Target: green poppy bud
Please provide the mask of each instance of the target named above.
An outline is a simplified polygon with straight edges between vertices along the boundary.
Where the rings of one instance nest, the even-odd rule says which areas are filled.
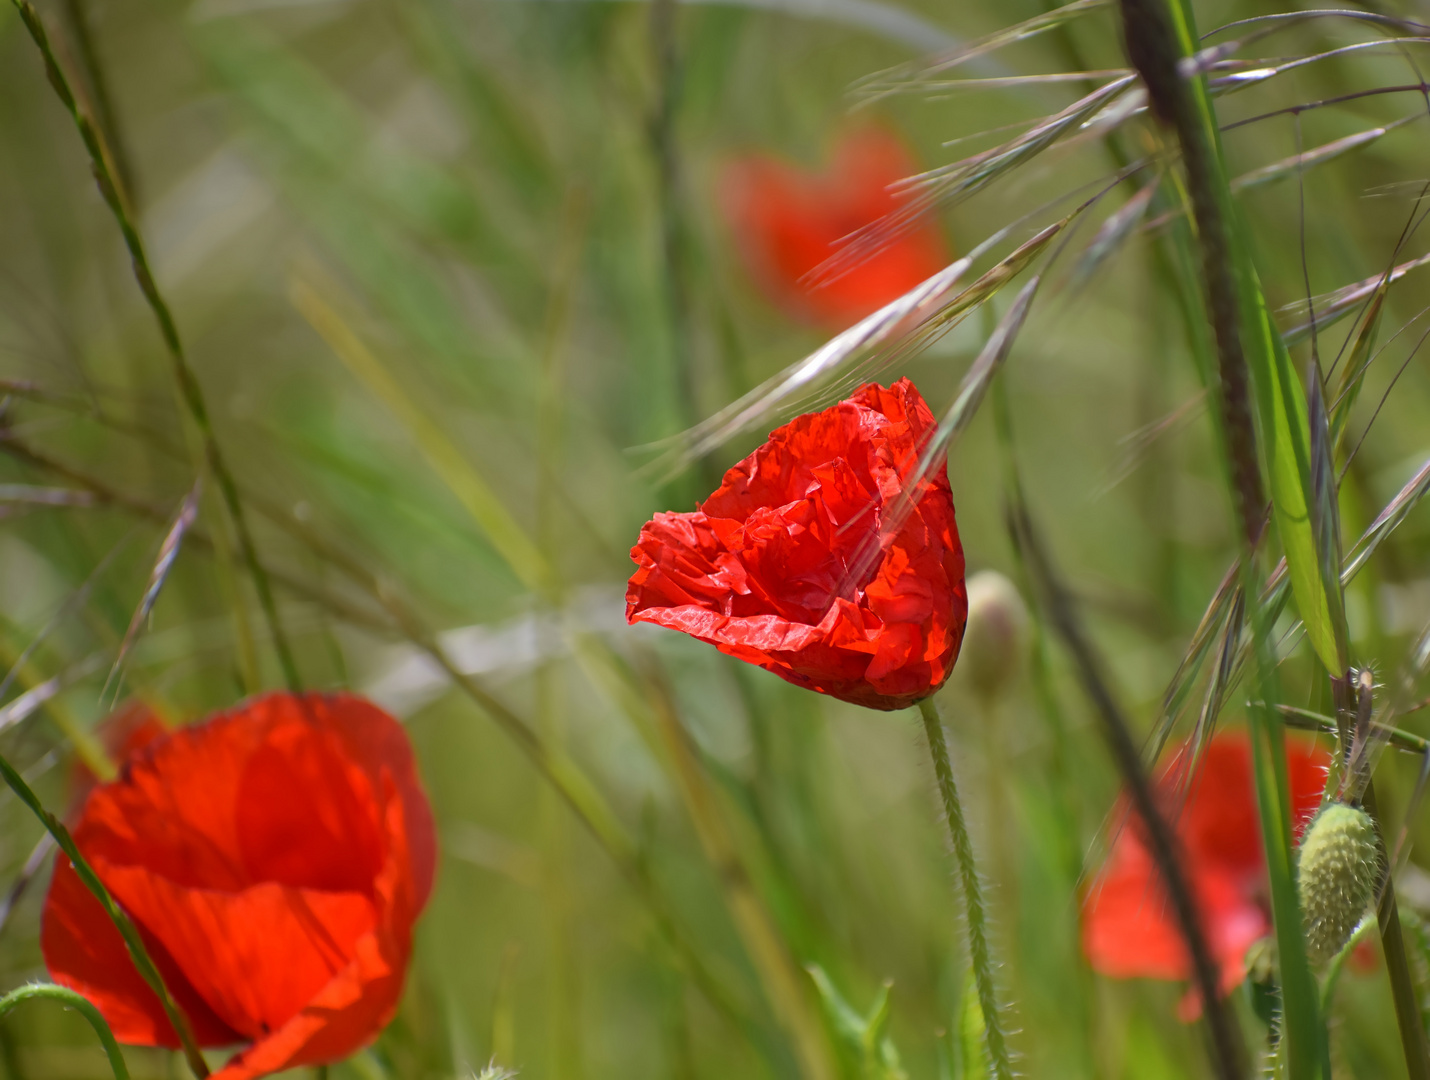
[[[1024,649],[1028,616],[1022,599],[1013,583],[1001,573],[986,570],[973,575],[967,580],[968,620],[958,664],[976,694],[985,700],[992,700],[1001,696],[1017,672]]]
[[[1334,801],[1321,810],[1306,829],[1299,851],[1298,885],[1309,957],[1314,964],[1326,963],[1345,945],[1372,901],[1380,865],[1374,821],[1364,810]]]

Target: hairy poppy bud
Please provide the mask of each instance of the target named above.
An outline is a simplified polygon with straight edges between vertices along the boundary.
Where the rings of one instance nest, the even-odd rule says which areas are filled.
[[[961,655],[961,666],[976,694],[987,701],[1001,696],[1015,674],[1022,655],[1028,616],[1023,600],[1012,582],[999,572],[989,570],[976,573],[967,581],[969,613]]]
[[[1305,832],[1299,855],[1299,891],[1309,956],[1313,963],[1326,963],[1344,946],[1371,902],[1379,868],[1379,859],[1374,822],[1364,810],[1333,801],[1315,817]]]

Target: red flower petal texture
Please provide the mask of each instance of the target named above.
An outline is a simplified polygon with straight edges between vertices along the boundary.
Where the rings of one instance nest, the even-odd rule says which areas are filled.
[[[1223,994],[1243,979],[1246,948],[1272,931],[1267,905],[1266,865],[1259,829],[1249,742],[1243,733],[1223,733],[1211,739],[1181,811],[1177,812],[1175,761],[1155,779],[1168,814],[1174,818],[1188,878],[1201,907],[1214,960],[1220,967]],[[1117,835],[1109,858],[1088,891],[1082,910],[1083,949],[1093,969],[1110,976],[1182,980],[1191,978],[1191,964],[1155,865],[1137,828],[1131,823]],[[1296,827],[1299,832],[1318,807],[1331,755],[1308,742],[1288,739],[1287,761]],[[1187,1002],[1182,1016],[1195,1016],[1200,1003]]]
[[[149,743],[165,734],[167,729],[150,707],[142,701],[135,700],[116,710],[98,724],[95,732],[101,746],[111,761],[124,762],[134,756]],[[70,806],[77,810],[99,779],[82,761],[76,761],[69,780],[71,785]]]
[[[152,740],[123,764],[119,778],[91,790],[73,830],[76,843],[133,921],[202,1046],[248,1043],[214,1078],[237,1080],[346,1057],[372,1040],[397,1008],[412,944],[412,926],[430,894],[437,856],[433,820],[404,730],[391,716],[355,696],[274,694]],[[58,862],[43,913],[41,944],[51,975],[95,1003],[123,1043],[174,1047],[179,1041],[154,995],[131,964],[119,935],[67,861]]]
[[[951,262],[947,245],[935,223],[923,221],[902,232],[892,233],[876,253],[826,280],[808,281],[805,277],[836,253],[842,240],[899,208],[900,200],[890,186],[921,171],[901,141],[889,132],[870,127],[850,135],[838,146],[827,174],[808,174],[770,156],[753,156],[728,165],[721,176],[720,191],[724,212],[750,271],[775,302],[798,316],[840,330],[897,298]]]
[[[926,403],[908,379],[886,389],[872,382],[832,408],[799,417],[772,433],[765,444],[726,473],[722,485],[693,513],[659,513],[644,527],[631,554],[638,567],[627,588],[627,618],[680,630],[796,684],[860,705],[887,710],[903,708],[936,691],[951,673],[967,618],[964,562],[947,475],[941,466],[912,493],[915,508],[863,580],[845,584],[849,568],[866,541],[877,539],[885,508],[902,495],[935,421]]]

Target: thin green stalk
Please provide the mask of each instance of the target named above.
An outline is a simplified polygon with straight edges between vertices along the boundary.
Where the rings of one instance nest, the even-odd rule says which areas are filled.
[[[552,572],[550,599],[558,599],[564,590],[559,570],[562,539],[557,528],[557,477],[563,449],[564,361],[565,332],[585,238],[586,200],[578,187],[567,195],[544,327],[537,412],[537,468],[535,499],[537,548]],[[584,1072],[581,1039],[581,994],[574,946],[573,879],[570,862],[569,819],[550,784],[541,786],[538,817],[542,848],[541,890],[551,958],[548,965],[547,990],[551,1018],[550,1059],[553,1074],[567,1080],[580,1080]],[[535,722],[540,739],[561,754],[567,744],[566,716],[561,704],[563,683],[559,664],[549,659],[539,664],[534,674]],[[552,605],[543,603],[541,611],[549,617],[557,617]]]
[[[81,880],[99,902],[123,939],[132,961],[139,974],[154,992],[179,1038],[191,1070],[201,1080],[209,1076],[209,1071],[186,1019],[173,1000],[158,970],[149,956],[135,925],[116,903],[91,866],[78,849],[65,826],[45,808],[20,775],[4,757],[0,757],[0,776],[41,822],[70,861]]]
[[[129,1080],[129,1074],[119,1046],[109,1026],[97,1008],[77,992],[55,984],[36,984],[20,987],[0,998],[0,1020],[18,1006],[30,1000],[55,1000],[81,1013],[94,1029],[102,1044],[109,1061],[115,1080]]]
[[[178,393],[202,440],[205,463],[217,482],[236,535],[239,551],[252,577],[288,688],[296,693],[301,689],[301,680],[277,612],[270,582],[258,556],[236,483],[218,446],[200,385],[186,357],[174,319],[153,278],[144,244],[121,196],[114,165],[100,130],[80,105],[50,45],[46,31],[30,0],[11,0],[42,56],[48,79],[72,119],[90,157],[97,187],[119,226],[139,287],[155,318],[168,353]]]
[[[136,204],[136,181],[123,141],[104,69],[100,61],[84,0],[64,0],[63,6],[73,37],[81,67],[89,86],[98,123],[115,166],[115,177],[121,185],[121,194],[126,204],[132,206]]]
[[[1013,1073],[1001,1021],[993,973],[993,966],[987,936],[987,924],[982,892],[971,841],[955,782],[942,723],[937,707],[931,696],[919,701],[919,708],[958,867],[965,903],[970,956],[984,1023],[985,1046],[996,1080],[1012,1080]]]
[[[1364,808],[1376,822],[1385,876],[1380,888],[1377,904],[1377,917],[1407,1070],[1410,1080],[1426,1080],[1430,1075],[1430,1063],[1427,1059],[1426,1034],[1422,1021],[1417,992],[1410,971],[1401,923],[1398,915],[1397,900],[1389,858],[1384,843],[1384,834],[1373,782],[1368,782],[1362,798]]]
[[[1357,928],[1345,944],[1328,965],[1323,980],[1321,994],[1321,1002],[1323,1013],[1329,1017],[1335,991],[1346,960],[1377,925],[1374,919],[1366,918]]]

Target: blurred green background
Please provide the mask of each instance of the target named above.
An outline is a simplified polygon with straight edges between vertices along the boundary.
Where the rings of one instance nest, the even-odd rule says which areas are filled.
[[[139,226],[252,515],[305,683],[367,691],[407,720],[438,816],[444,853],[399,1017],[373,1050],[331,1076],[464,1077],[493,1059],[525,1078],[797,1077],[798,1059],[694,823],[676,752],[631,686],[668,684],[706,792],[778,940],[797,966],[817,964],[858,1013],[889,983],[892,1038],[909,1078],[980,1076],[955,884],[917,720],[820,699],[673,633],[626,630],[620,600],[638,527],[657,509],[689,509],[762,430],[661,486],[639,472],[639,446],[674,435],[815,349],[827,335],[785,316],[750,280],[717,206],[720,165],[762,151],[819,169],[842,131],[873,121],[898,131],[932,168],[1009,137],[987,133],[1056,112],[1083,91],[1072,81],[916,91],[856,109],[859,79],[1039,14],[1038,0],[652,3],[581,0],[71,0],[40,5],[64,61],[106,120]],[[83,150],[12,7],[0,5],[0,376],[6,378],[0,484],[66,489],[75,505],[37,505],[6,486],[0,512],[0,657],[8,668],[36,638],[11,695],[62,672],[74,682],[34,717],[0,732],[0,747],[59,808],[72,755],[63,733],[101,720],[100,690],[172,516],[195,479],[166,358]],[[1236,545],[1231,511],[1184,326],[1146,235],[1136,234],[1083,284],[1068,275],[1096,228],[1085,222],[1053,267],[996,392],[1012,430],[1001,442],[990,404],[953,448],[949,468],[969,567],[1019,575],[1002,514],[1011,457],[1057,561],[1087,612],[1122,701],[1145,730]],[[940,697],[988,885],[1012,1041],[1025,1076],[1153,1079],[1209,1076],[1199,1030],[1174,1018],[1182,986],[1096,978],[1077,950],[1079,892],[1101,857],[1118,780],[1062,655],[1029,642],[1007,694],[981,702],[958,670]],[[1292,306],[1315,294],[1369,278],[1388,266],[1426,173],[1424,99],[1401,93],[1268,120],[1226,134],[1234,175],[1402,117],[1422,117],[1324,165],[1242,192],[1272,303]],[[225,549],[191,536],[125,669],[124,688],[192,719],[282,681],[251,585]],[[1430,373],[1413,323],[1374,365],[1351,425],[1356,438],[1407,359],[1341,491],[1347,546],[1430,453]],[[633,886],[496,722],[433,667],[346,565],[400,597],[491,692],[589,777],[615,812],[643,886]],[[1418,509],[1381,550],[1349,593],[1354,656],[1391,670],[1430,613],[1430,515]],[[1049,220],[1048,200],[1105,185],[1116,164],[1100,141],[1084,138],[1050,149],[937,218],[957,253],[1028,214],[1015,243]],[[1220,100],[1223,121],[1420,77],[1412,45],[1329,59]],[[1332,1025],[1337,1075],[1375,1080],[1403,1075],[1383,968],[1345,979]],[[1121,67],[1114,12],[1106,8],[953,74],[979,78]],[[106,1075],[81,1021],[39,1008],[3,1025],[0,1068],[16,1079]],[[944,409],[1011,292],[878,377],[912,376],[935,410]],[[471,477],[481,478],[556,569],[556,583],[537,594],[468,514]],[[37,938],[44,870],[0,933],[0,990],[44,975]],[[1286,58],[1374,37],[1365,24],[1298,23],[1238,55]],[[0,800],[0,883],[17,877],[40,830],[8,794]],[[1425,284],[1412,273],[1389,294],[1383,341],[1424,308]],[[1386,760],[1379,771],[1392,822],[1408,800],[1419,762]],[[1325,710],[1304,645],[1284,665],[1289,698]],[[1276,8],[1239,1],[1197,5],[1203,29]],[[135,1076],[180,1076],[176,1055],[130,1051]],[[361,344],[344,359],[313,326],[315,309]],[[211,481],[202,498],[203,538],[222,539],[223,513]],[[1401,904],[1430,906],[1430,881],[1412,860]],[[1231,1001],[1253,1047],[1267,1034],[1239,990]],[[1125,154],[1146,153],[1154,130],[1133,123],[1118,134]],[[889,1078],[841,1051],[841,1075]],[[717,1004],[689,963],[692,954],[729,997]],[[1134,190],[1122,186],[1094,212],[1103,219]],[[811,1016],[830,1007],[802,982]]]

